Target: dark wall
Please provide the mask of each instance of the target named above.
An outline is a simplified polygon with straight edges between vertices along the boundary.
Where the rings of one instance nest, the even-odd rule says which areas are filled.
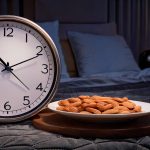
[[[91,18],[91,19],[88,20],[92,20],[92,16],[91,13],[95,15],[100,16],[101,13],[105,13],[106,18],[106,22],[114,22],[117,24],[117,28],[118,34],[123,35],[125,38],[128,44],[131,48],[136,59],[138,59],[139,54],[143,51],[150,48],[150,1],[148,0],[93,0],[58,0],[6,0],[0,0],[0,14],[10,14],[24,16],[32,20],[36,21],[40,21],[40,17],[38,16],[42,13],[40,12],[45,12],[45,17],[49,15],[49,20],[50,18],[54,19],[52,14],[48,12],[45,8],[45,7],[48,3],[49,9],[54,9],[58,11],[62,11],[62,15],[65,14],[64,10],[68,11],[66,10],[72,11],[69,15],[73,14],[74,16],[74,9],[78,10],[79,8],[83,9],[81,8],[87,7],[88,10],[89,8],[89,13],[84,17],[83,15],[83,18]],[[59,16],[59,17],[55,19],[60,19],[61,23],[63,22],[62,16]],[[102,5],[104,5],[103,9],[99,12],[98,7],[102,8],[101,4]],[[39,7],[42,4],[43,9]],[[76,17],[77,22],[78,21],[78,17]],[[71,4],[74,2],[74,5]],[[96,3],[96,5],[92,4]]]
[[[23,13],[22,5],[23,1],[24,0],[0,0],[0,15],[22,15]]]
[[[135,57],[137,58],[140,52],[150,48],[150,5],[150,1],[148,0],[110,0],[109,3],[109,21],[114,21],[117,23],[117,27],[118,33],[124,36],[127,42],[130,46],[133,51]]]

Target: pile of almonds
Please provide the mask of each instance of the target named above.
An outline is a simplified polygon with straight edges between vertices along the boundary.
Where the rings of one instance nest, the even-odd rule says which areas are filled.
[[[117,97],[108,97],[93,95],[95,96],[81,95],[77,97],[74,97],[62,100],[59,101],[58,104],[57,110],[71,112],[79,113],[84,114],[125,114],[141,112],[141,106],[139,106],[137,105],[126,97],[121,98]]]

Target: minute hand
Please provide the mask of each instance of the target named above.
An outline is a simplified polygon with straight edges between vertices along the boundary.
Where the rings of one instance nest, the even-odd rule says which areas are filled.
[[[11,66],[9,67],[11,68],[15,66],[19,65],[26,62],[36,58],[38,57],[38,55],[36,56],[31,58],[18,63]],[[2,72],[6,70],[6,68],[2,70]]]
[[[8,64],[9,67],[9,64],[8,62],[7,64],[5,63],[5,62],[1,57],[0,60],[5,67],[5,70],[7,70],[8,71],[16,77],[29,91],[29,89],[17,76],[11,71],[11,67],[9,70],[6,69],[9,69],[6,67],[8,66],[6,65]],[[3,71],[3,70],[2,69],[2,71]]]

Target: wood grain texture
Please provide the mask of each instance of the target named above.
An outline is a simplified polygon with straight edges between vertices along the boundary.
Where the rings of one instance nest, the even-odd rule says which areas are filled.
[[[110,123],[92,123],[82,122],[65,117],[50,111],[46,109],[33,118],[33,122],[32,122],[35,127],[42,130],[50,132],[57,133],[67,136],[76,137],[81,137],[100,138],[122,138],[139,137],[143,136],[150,135],[150,116],[142,117],[132,120],[124,122]]]

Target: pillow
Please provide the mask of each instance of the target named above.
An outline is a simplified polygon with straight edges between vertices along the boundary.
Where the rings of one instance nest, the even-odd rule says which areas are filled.
[[[59,26],[59,22],[58,21],[54,21],[52,22],[46,22],[38,23],[38,25],[40,25],[50,36],[54,42],[58,50],[59,56],[60,56],[61,66],[61,78],[65,78],[69,77],[69,75],[67,71],[67,69],[64,58],[63,53],[59,40],[59,34],[58,30]]]
[[[131,71],[139,71],[140,69],[136,63],[130,50],[125,41],[122,37],[117,35],[113,36],[97,35],[85,33],[73,32],[68,32],[69,41],[70,41],[73,52],[74,53],[78,71],[80,76],[84,77],[85,76],[95,75],[95,74],[112,72]]]

